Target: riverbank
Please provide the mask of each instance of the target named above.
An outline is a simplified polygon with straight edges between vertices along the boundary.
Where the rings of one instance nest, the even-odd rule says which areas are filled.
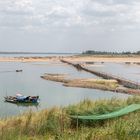
[[[132,63],[136,63],[134,62],[139,63],[140,61],[140,56],[121,56],[105,55],[78,55],[80,56],[67,57],[65,60],[73,62],[108,62],[121,63],[125,63],[129,62]]]
[[[0,62],[43,62],[54,61],[58,61],[63,58],[68,61],[77,62],[106,62],[123,63],[127,63],[125,64],[130,63],[128,64],[132,63],[136,64],[137,62],[139,65],[140,61],[140,56],[120,56],[104,55],[88,55],[90,56],[86,55],[77,55],[73,56],[54,56],[38,57],[0,57]]]
[[[120,92],[118,93],[123,93],[133,95],[140,95],[140,90],[128,88],[124,87],[117,82],[116,80],[102,79],[85,78],[74,79],[67,75],[63,74],[47,74],[47,73],[40,77],[46,80],[54,81],[56,82],[60,82],[64,85],[62,86],[71,87],[78,87],[82,88],[97,89],[105,91],[109,91],[117,93]]]
[[[93,74],[103,78],[103,79],[98,80],[96,79],[74,79],[68,78],[61,74],[46,74],[40,77],[46,80],[49,80],[57,82],[62,82],[64,86],[73,87],[90,88],[94,89],[98,89],[106,91],[118,92],[123,93],[130,94],[134,95],[132,94],[140,95],[140,89],[139,91],[140,85],[140,84],[130,80],[110,74],[98,71],[92,70],[89,69],[83,66],[83,64],[77,63],[76,61],[76,63],[72,61],[68,61],[67,59],[60,59],[61,62],[69,65],[74,67],[78,70],[83,70],[85,71]]]
[[[70,139],[68,140],[86,139],[97,139],[99,140],[114,139],[118,140],[123,139],[132,140],[140,138],[140,128],[139,130],[140,122],[140,110],[134,112],[123,116],[111,119],[96,121],[75,121],[69,117],[71,115],[104,114],[121,109],[122,108],[131,104],[140,104],[140,97],[132,97],[125,100],[115,99],[105,100],[101,100],[95,101],[85,100],[76,105],[71,105],[67,107],[61,108],[56,107],[48,110],[44,110],[36,113],[31,111],[18,116],[0,120],[0,140],[12,140],[17,139],[21,140],[28,139],[42,140],[46,139],[51,140],[57,139],[59,140],[63,140]]]
[[[61,57],[57,56],[53,56],[49,57],[0,57],[0,62],[42,62],[55,61],[55,62],[60,61],[58,60],[62,57],[60,56]]]

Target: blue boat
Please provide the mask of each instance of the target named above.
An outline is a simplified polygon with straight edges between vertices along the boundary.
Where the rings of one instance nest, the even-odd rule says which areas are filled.
[[[38,103],[39,101],[39,96],[26,96],[19,94],[15,95],[17,96],[8,96],[4,97],[6,102],[15,103]]]

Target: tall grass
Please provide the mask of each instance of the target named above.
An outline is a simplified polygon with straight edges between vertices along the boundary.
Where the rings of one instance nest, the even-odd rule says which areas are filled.
[[[89,101],[91,100],[86,99],[78,104],[69,106],[64,108],[60,108],[56,107],[49,110],[44,110],[40,112],[34,112],[30,111],[18,116],[0,120],[0,140],[28,140],[26,139],[33,140],[56,140],[54,139],[63,140],[119,140],[133,140],[140,139],[140,110],[121,117],[108,120],[100,121],[84,121],[72,120],[69,115],[76,115],[99,114],[103,114],[117,110],[126,106],[130,104],[136,103],[140,103],[140,97],[131,97],[126,100],[122,100],[113,98],[109,100]]]

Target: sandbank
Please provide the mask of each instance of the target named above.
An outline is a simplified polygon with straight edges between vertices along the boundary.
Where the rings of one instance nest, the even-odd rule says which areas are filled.
[[[116,56],[118,57],[114,56],[84,56],[80,55],[82,56],[60,56],[38,57],[0,57],[0,62],[43,62],[54,61],[56,62],[63,58],[68,61],[77,62],[77,63],[82,62],[105,62],[122,63],[140,63],[140,56]]]

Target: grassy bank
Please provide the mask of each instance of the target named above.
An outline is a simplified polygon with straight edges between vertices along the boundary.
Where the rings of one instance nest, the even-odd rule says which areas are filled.
[[[45,110],[36,113],[31,111],[28,112],[19,116],[9,118],[0,120],[0,140],[24,140],[28,139],[33,140],[52,140],[56,139],[61,140],[108,140],[129,140],[133,140],[140,139],[140,111],[137,111],[128,115],[121,117],[109,120],[99,121],[93,122],[95,121],[79,121],[70,119],[70,115],[75,115],[98,114],[102,114],[114,111],[133,103],[140,103],[140,97],[133,97],[126,100],[113,99],[107,100],[103,100],[95,101],[85,100],[76,105],[71,105],[67,107],[63,108],[58,108],[56,107],[49,110]]]
[[[45,74],[42,76],[40,77],[43,78],[43,79],[57,82],[62,82],[64,86],[78,87],[89,88],[97,89],[108,90],[116,90],[116,89],[119,85],[117,81],[115,80],[102,79],[86,78],[81,79],[81,78],[74,79],[69,76],[61,74]]]
[[[63,86],[72,87],[89,88],[93,89],[97,89],[105,91],[108,91],[123,93],[135,95],[140,95],[140,90],[128,88],[122,87],[116,80],[102,79],[85,78],[83,79],[73,79],[70,77],[66,75],[60,74],[44,74],[44,75],[40,77],[43,78],[43,79],[52,81],[59,82],[63,83]]]
[[[105,57],[110,58],[129,58],[127,57],[136,58],[134,57],[139,58],[140,56],[140,55],[130,54],[122,54],[124,55],[120,54],[114,54],[116,55],[112,54],[103,54],[105,55],[101,54],[96,55],[98,54],[78,54],[80,55],[75,55],[75,57],[89,57],[87,56],[94,57],[102,57],[107,58]]]

